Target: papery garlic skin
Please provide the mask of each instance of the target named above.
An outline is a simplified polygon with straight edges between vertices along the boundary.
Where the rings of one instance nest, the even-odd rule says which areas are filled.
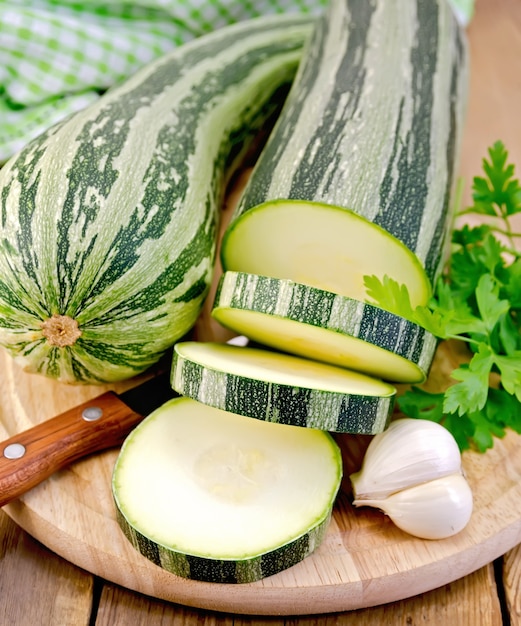
[[[356,506],[370,506],[380,509],[389,516],[395,525],[410,534],[423,539],[441,539],[450,537],[463,530],[470,520],[473,508],[473,495],[469,484],[460,472],[402,490],[382,499],[356,500],[352,503]]]
[[[429,420],[410,418],[401,418],[392,422],[385,431],[374,436],[365,454],[361,470],[350,476],[355,499],[359,500],[382,499],[394,493],[413,486],[456,473],[461,472],[461,454],[456,441],[450,432],[441,425]]]

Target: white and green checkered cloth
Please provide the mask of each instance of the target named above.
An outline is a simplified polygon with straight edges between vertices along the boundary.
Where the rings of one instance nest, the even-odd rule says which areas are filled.
[[[0,0],[0,164],[32,138],[67,115],[84,107],[99,97],[100,92],[130,75],[141,66],[178,45],[202,34],[231,23],[265,14],[295,11],[313,13],[320,12],[329,0]],[[467,15],[473,0],[451,0],[462,6]]]
[[[141,66],[178,45],[202,34],[231,23],[259,15],[293,10],[307,12],[320,10],[327,0],[136,0],[132,2],[120,0],[0,0],[0,162],[5,160],[33,137],[66,115],[87,105],[98,97],[100,92],[130,75]]]

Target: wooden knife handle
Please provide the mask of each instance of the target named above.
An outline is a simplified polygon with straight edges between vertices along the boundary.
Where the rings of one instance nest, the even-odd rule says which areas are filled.
[[[130,431],[143,417],[129,408],[115,393],[110,391],[10,438],[0,444],[0,507],[23,494],[66,465],[86,455],[119,445]]]

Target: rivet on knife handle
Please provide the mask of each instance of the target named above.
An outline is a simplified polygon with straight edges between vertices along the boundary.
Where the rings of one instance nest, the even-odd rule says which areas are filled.
[[[23,494],[66,465],[88,454],[115,446],[120,444],[131,429],[142,419],[141,415],[133,411],[112,392],[108,392],[14,436],[0,444],[0,507]]]

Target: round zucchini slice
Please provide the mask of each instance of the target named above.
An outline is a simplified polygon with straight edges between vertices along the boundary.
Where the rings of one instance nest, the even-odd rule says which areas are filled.
[[[170,400],[151,414],[136,427],[124,442],[115,466],[112,483],[118,521],[125,535],[140,553],[164,569],[182,577],[209,582],[232,583],[252,582],[277,573],[298,563],[314,551],[325,536],[342,476],[342,460],[339,448],[330,435],[321,431],[253,420],[204,405],[187,397]]]
[[[271,350],[208,342],[185,341],[175,345],[172,366],[171,385],[178,393],[219,409],[266,421],[337,432],[364,434],[375,434],[383,431],[390,421],[396,393],[395,387],[378,379],[343,368]]]
[[[211,315],[223,326],[245,335],[256,342],[290,353],[352,369],[396,383],[421,383],[426,379],[437,345],[437,339],[422,327],[402,317],[371,304],[290,280],[227,270],[221,277]]]

